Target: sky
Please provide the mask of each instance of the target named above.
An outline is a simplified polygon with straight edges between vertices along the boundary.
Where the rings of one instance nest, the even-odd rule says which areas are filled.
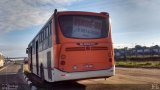
[[[156,44],[160,46],[160,0],[0,0],[0,52],[2,52],[5,56],[14,57],[26,56],[25,51],[29,43],[41,28],[46,22],[53,13],[55,8],[57,8],[59,12],[60,11],[81,11],[102,12],[107,12],[110,14],[112,26],[112,31],[113,43],[115,48],[129,47],[133,47],[138,44],[139,45],[151,46]]]

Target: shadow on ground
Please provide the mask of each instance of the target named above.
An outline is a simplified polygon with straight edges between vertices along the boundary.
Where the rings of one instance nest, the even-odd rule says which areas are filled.
[[[82,84],[80,84],[75,81],[68,81],[58,82],[50,83],[42,81],[40,78],[35,75],[34,74],[25,72],[26,75],[32,83],[32,85],[36,86],[38,89],[39,90],[86,90],[86,86]]]

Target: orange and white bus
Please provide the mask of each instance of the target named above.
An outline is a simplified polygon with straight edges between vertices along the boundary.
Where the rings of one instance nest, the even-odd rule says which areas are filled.
[[[76,11],[64,11],[58,12],[55,8],[55,12],[31,42],[30,42],[26,51],[28,54],[29,61],[30,71],[41,78],[41,79],[49,82],[53,82],[69,80],[75,80],[93,78],[99,78],[103,77],[104,78],[112,76],[115,74],[114,56],[113,49],[111,33],[111,27],[109,15],[107,12],[96,13],[92,12]]]

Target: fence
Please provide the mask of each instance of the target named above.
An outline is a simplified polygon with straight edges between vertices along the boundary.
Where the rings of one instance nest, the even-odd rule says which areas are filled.
[[[128,59],[138,59],[136,58],[140,59],[144,59],[149,58],[155,59],[153,58],[159,59],[160,57],[160,47],[157,45],[150,47],[143,46],[143,47],[138,45],[133,48],[126,48],[128,47],[118,49],[114,49],[114,53],[115,57],[116,60],[125,59],[125,60]]]

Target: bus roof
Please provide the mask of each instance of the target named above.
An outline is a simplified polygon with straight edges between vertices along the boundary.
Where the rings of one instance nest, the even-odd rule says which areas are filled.
[[[69,13],[73,13],[75,14],[78,13],[76,14],[80,13],[91,14],[104,14],[109,15],[109,13],[107,12],[98,12],[100,13],[94,12],[82,11],[60,11],[57,13],[67,13],[65,14]]]

